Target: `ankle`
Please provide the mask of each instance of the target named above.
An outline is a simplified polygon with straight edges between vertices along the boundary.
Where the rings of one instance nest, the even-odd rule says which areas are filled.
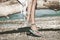
[[[34,30],[38,31],[38,27],[37,29],[36,25],[32,25],[31,28],[33,30]]]

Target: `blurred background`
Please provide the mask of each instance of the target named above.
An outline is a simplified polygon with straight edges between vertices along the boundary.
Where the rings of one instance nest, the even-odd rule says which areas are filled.
[[[40,29],[41,34],[44,34],[40,37],[37,37],[32,35],[28,35],[25,33],[29,33],[28,29],[29,31],[29,28],[24,28],[23,26],[25,25],[23,25],[26,20],[24,21],[23,17],[24,19],[24,15],[20,13],[22,6],[21,8],[21,4],[19,4],[17,0],[0,0],[0,40],[60,40],[60,0],[37,0],[37,4],[35,12],[35,19],[36,17],[35,21],[37,22],[35,22],[37,25],[37,27],[40,27],[41,31]],[[22,19],[22,20],[21,21],[21,19]]]

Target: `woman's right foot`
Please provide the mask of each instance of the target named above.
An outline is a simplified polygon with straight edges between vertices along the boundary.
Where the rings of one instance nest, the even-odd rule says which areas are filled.
[[[38,31],[33,30],[29,30],[32,35],[36,36],[41,37],[41,33]]]
[[[33,35],[41,37],[41,32],[38,31],[38,29],[35,24],[32,24],[32,26],[30,30],[29,30],[32,35],[33,33]]]

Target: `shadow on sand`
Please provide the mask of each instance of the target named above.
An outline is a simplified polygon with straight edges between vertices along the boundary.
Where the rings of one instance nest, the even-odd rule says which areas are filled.
[[[2,32],[0,32],[0,36],[2,34],[9,34],[16,33],[20,33],[24,32],[29,33],[26,35],[37,37],[33,35],[29,32],[30,27],[29,29],[29,27],[24,27],[26,28],[18,28],[18,30],[13,30]],[[60,31],[60,29],[41,29],[38,31]]]

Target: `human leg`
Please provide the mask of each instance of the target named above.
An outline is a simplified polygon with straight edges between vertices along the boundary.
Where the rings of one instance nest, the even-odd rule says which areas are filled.
[[[39,31],[38,30],[38,29],[35,23],[35,8],[37,1],[38,0],[33,0],[33,2],[31,14],[31,28],[30,32],[35,35],[37,36],[41,36]]]
[[[32,30],[37,30],[35,23],[35,5],[36,7],[37,0],[33,0],[33,2],[31,14],[31,22],[32,26],[31,27]]]
[[[27,22],[30,22],[31,18],[31,14],[32,6],[32,0],[30,0],[29,2],[28,0],[28,5],[27,16]]]

